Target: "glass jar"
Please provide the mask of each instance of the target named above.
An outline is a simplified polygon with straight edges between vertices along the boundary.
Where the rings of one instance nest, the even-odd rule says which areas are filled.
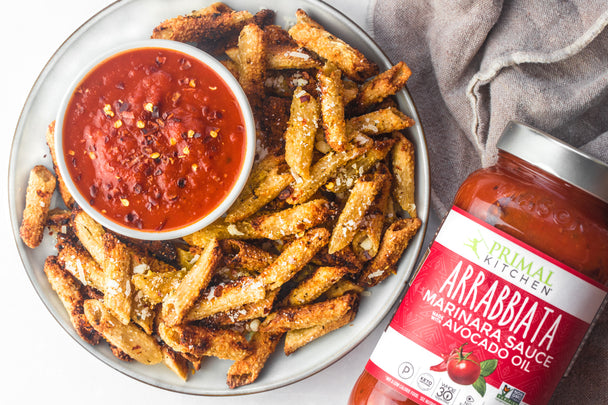
[[[459,188],[452,208],[445,219],[399,307],[353,389],[349,401],[352,405],[373,404],[544,404],[548,402],[560,379],[566,372],[604,302],[608,281],[608,166],[550,136],[523,124],[510,122],[498,142],[498,159],[495,165],[472,173]]]

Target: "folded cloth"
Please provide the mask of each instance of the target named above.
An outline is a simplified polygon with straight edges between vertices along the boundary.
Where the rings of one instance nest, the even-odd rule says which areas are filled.
[[[393,61],[405,60],[413,72],[407,86],[417,107],[426,136],[430,156],[433,208],[442,217],[450,206],[458,187],[468,174],[479,167],[491,165],[496,159],[496,142],[509,120],[517,120],[543,130],[608,163],[608,6],[607,0],[511,0],[374,0],[370,6],[370,29],[374,38]],[[603,314],[569,375],[562,380],[551,401],[556,404],[608,404],[608,315]]]
[[[608,108],[608,3],[604,0],[548,0],[542,1],[516,0],[503,2],[499,0],[375,0],[370,5],[371,30],[374,38],[394,62],[404,60],[414,72],[407,85],[418,109],[426,135],[432,167],[433,206],[442,216],[449,207],[459,185],[470,172],[482,166],[492,165],[496,157],[496,141],[509,120],[518,120],[545,131],[608,162],[608,133]]]

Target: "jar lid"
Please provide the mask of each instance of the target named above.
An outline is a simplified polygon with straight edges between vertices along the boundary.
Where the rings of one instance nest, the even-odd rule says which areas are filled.
[[[608,204],[608,165],[591,156],[552,136],[522,123],[511,121],[507,125],[497,143],[497,148],[524,160],[592,195]]]

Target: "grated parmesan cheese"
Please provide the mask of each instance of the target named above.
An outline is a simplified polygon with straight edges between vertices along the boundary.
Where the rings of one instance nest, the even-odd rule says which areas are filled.
[[[307,95],[307,92],[301,89],[300,90],[300,91],[294,94],[294,97],[299,98],[303,96]]]
[[[245,234],[238,230],[237,226],[233,224],[230,224],[229,226],[228,224],[227,230],[231,235],[236,236],[241,236],[245,235]]]
[[[324,141],[318,141],[315,146],[318,151],[324,154],[326,154],[330,152],[331,151],[331,147]]]
[[[259,319],[254,319],[249,323],[249,327],[251,331],[256,332],[258,331],[260,324],[260,323]]]
[[[122,291],[117,281],[112,279],[110,279],[106,281],[106,290],[107,294],[112,295],[114,295]]]
[[[147,264],[145,263],[141,263],[133,267],[133,274],[142,274],[149,270],[150,268],[151,267]]]
[[[292,84],[299,87],[303,87],[305,86],[309,83],[308,80],[307,80],[303,78],[293,78],[292,80]]]
[[[189,262],[190,265],[192,265],[196,263],[200,257],[199,253],[198,255],[197,253]]]
[[[361,248],[368,251],[372,249],[373,245],[373,244],[370,238],[368,237],[366,237],[360,244]]]
[[[295,58],[299,58],[305,60],[311,59],[310,58],[310,57],[307,53],[300,51],[287,51],[286,53],[285,51],[285,56],[290,56]]]
[[[379,270],[368,275],[368,278],[375,278],[383,275],[385,271]]]

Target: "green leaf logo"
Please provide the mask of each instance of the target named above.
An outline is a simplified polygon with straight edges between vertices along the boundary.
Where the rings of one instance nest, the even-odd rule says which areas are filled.
[[[484,377],[480,376],[472,385],[475,390],[483,397],[485,395],[486,391],[486,382]]]
[[[490,360],[486,360],[481,362],[480,364],[481,372],[481,376],[483,377],[488,376],[493,372],[494,372],[497,367],[498,363],[498,359],[492,359]]]
[[[483,397],[486,392],[486,382],[484,377],[489,376],[493,372],[494,372],[497,367],[498,363],[498,359],[492,359],[488,360],[485,360],[479,363],[481,369],[479,378],[472,384],[473,388]]]

